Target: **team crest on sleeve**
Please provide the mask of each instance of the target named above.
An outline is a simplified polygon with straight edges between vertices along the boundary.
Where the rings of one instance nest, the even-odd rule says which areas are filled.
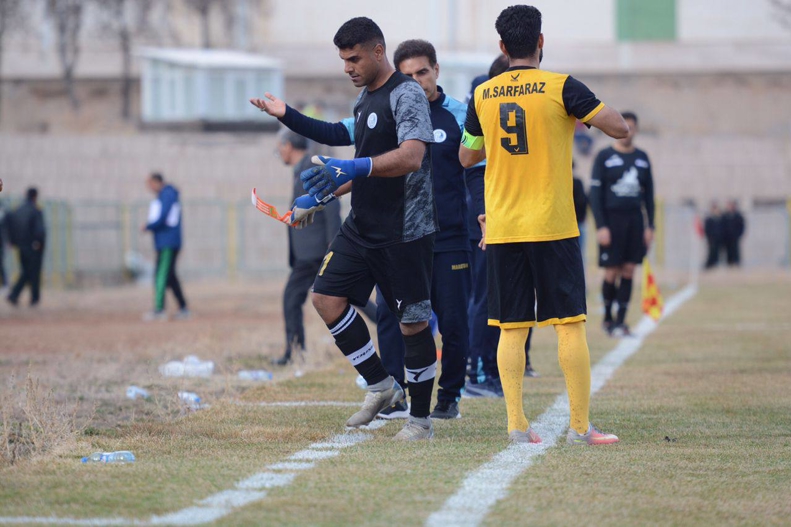
[[[447,134],[444,130],[440,129],[435,129],[433,132],[434,137],[434,141],[437,143],[441,143],[445,141],[447,138]]]
[[[369,129],[373,129],[377,126],[378,118],[377,114],[372,112],[368,117],[367,120],[367,125]]]

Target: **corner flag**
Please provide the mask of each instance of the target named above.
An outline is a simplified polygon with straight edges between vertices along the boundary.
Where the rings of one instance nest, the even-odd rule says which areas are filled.
[[[642,306],[643,312],[651,317],[655,321],[661,318],[663,311],[663,300],[650,266],[648,258],[644,258],[642,265],[643,269],[642,294]]]

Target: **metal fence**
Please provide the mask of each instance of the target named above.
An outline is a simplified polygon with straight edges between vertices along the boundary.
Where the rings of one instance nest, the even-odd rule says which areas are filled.
[[[74,202],[46,201],[43,206],[48,235],[45,253],[44,274],[46,284],[53,286],[73,286],[89,283],[120,283],[151,271],[155,257],[151,235],[140,230],[147,216],[148,202],[123,203],[108,201],[86,201]],[[286,272],[288,263],[287,227],[261,214],[247,201],[198,200],[185,202],[183,208],[183,247],[179,260],[179,272],[187,278],[257,276]],[[771,203],[756,204],[746,213],[747,233],[742,244],[744,267],[778,268],[791,266],[791,229],[789,207],[784,200]],[[697,250],[696,211],[692,206],[660,204],[657,208],[657,224],[656,243],[651,255],[656,266],[677,270],[687,270],[691,261],[705,256],[693,252]],[[596,264],[595,229],[588,225],[586,254],[589,267]],[[7,274],[13,278],[18,263],[6,246],[5,259]],[[286,198],[271,197],[272,201],[285,209],[290,201]],[[5,199],[0,204],[9,212],[17,203]]]

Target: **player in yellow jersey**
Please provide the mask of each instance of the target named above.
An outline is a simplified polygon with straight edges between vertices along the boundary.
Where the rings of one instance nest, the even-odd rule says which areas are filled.
[[[502,52],[509,58],[510,69],[477,87],[469,105],[459,157],[466,168],[488,159],[485,175],[485,215],[479,216],[484,234],[482,245],[487,251],[490,325],[499,326],[498,364],[507,408],[509,437],[514,442],[541,443],[539,436],[530,428],[522,407],[522,384],[525,365],[524,346],[530,326],[554,325],[557,333],[559,361],[565,376],[571,411],[570,428],[567,437],[568,443],[588,445],[616,443],[616,436],[599,432],[588,420],[590,392],[590,362],[584,323],[586,319],[585,280],[580,248],[576,239],[579,235],[573,202],[572,149],[576,119],[615,138],[626,137],[629,128],[619,113],[601,103],[585,85],[569,76],[539,69],[544,41],[541,31],[541,13],[534,6],[518,5],[502,10],[496,22]]]

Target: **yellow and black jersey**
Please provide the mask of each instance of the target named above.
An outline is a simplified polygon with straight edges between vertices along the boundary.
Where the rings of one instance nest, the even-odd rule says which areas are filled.
[[[487,218],[486,244],[559,240],[579,236],[573,200],[572,155],[574,129],[577,118],[585,124],[605,107],[585,85],[568,75],[549,72],[529,67],[513,67],[502,74],[478,86],[468,107],[462,144],[467,148],[478,150],[485,146],[487,161],[485,176],[485,206]]]

